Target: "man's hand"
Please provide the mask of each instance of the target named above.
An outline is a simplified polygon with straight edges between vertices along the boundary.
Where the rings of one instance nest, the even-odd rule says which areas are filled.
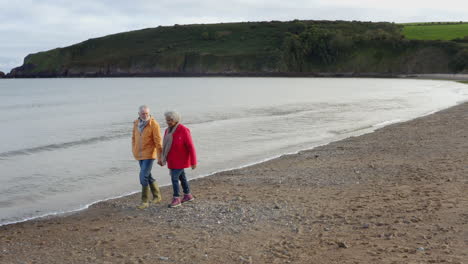
[[[195,164],[191,166],[192,170],[196,169],[197,165]]]
[[[158,159],[157,164],[161,166],[163,166],[163,163],[161,159]]]

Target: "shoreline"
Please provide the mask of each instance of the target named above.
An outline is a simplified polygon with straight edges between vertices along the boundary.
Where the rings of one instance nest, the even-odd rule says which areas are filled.
[[[341,72],[343,73],[334,72],[330,73],[326,72],[232,72],[210,73],[182,72],[156,72],[154,73],[126,73],[112,74],[88,73],[69,75],[43,74],[37,74],[18,76],[14,76],[7,74],[0,78],[1,79],[44,79],[49,78],[53,79],[84,78],[172,78],[176,77],[180,78],[203,77],[236,77],[243,78],[256,77],[279,78],[379,78],[412,79],[442,80],[463,81],[468,81],[468,74],[460,73],[389,73],[367,72]]]
[[[211,176],[190,180],[196,201],[176,209],[166,208],[170,195],[170,186],[162,188],[164,203],[142,211],[134,209],[140,200],[137,194],[97,203],[85,210],[65,216],[57,216],[13,224],[0,227],[0,263],[30,262],[35,263],[177,263],[309,263],[313,262],[326,263],[393,263],[397,262],[461,263],[468,258],[465,248],[468,237],[466,217],[468,205],[466,194],[468,182],[468,135],[467,102],[431,114],[379,128],[373,132],[348,138],[246,167],[217,173]]]
[[[191,181],[208,177],[212,177],[218,174],[226,173],[237,170],[246,168],[257,165],[287,156],[292,155],[296,155],[304,151],[312,151],[316,148],[320,147],[352,137],[364,135],[369,133],[373,133],[378,129],[387,127],[385,126],[406,122],[433,114],[464,103],[464,101],[455,105],[442,109],[438,109],[424,113],[420,116],[413,118],[404,120],[402,119],[385,121],[363,128],[347,133],[353,134],[350,136],[318,144],[307,148],[301,149],[291,152],[283,153],[281,154],[245,164],[238,167],[228,168],[197,176],[188,180]],[[22,223],[35,220],[50,219],[56,217],[62,217],[72,215],[87,210],[94,205],[112,200],[119,199],[134,195],[139,194],[141,190],[135,190],[114,197],[104,198],[100,200],[94,201],[79,208],[67,210],[50,212],[37,216],[26,217],[25,219],[10,222],[0,223],[0,227]],[[160,185],[160,187],[170,188],[171,184],[170,183],[166,185]]]

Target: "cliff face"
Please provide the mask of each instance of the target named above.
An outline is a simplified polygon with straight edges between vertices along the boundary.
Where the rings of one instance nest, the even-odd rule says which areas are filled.
[[[456,61],[457,55],[465,51],[454,42],[405,40],[401,33],[401,27],[391,23],[351,22],[337,21],[301,21],[281,22],[267,22],[200,25],[191,25],[153,28],[117,34],[90,40],[67,47],[29,55],[25,59],[23,65],[14,69],[9,73],[9,77],[58,77],[97,76],[111,77],[118,76],[193,76],[216,75],[261,75],[265,76],[286,75],[374,75],[410,74],[415,73],[452,73],[463,71],[468,63],[464,61]]]

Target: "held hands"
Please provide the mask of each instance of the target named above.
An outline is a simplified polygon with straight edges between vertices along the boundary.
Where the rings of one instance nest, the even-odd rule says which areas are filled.
[[[161,166],[164,166],[162,160],[163,159],[158,159],[157,164]],[[193,170],[197,168],[197,165],[195,164],[191,166],[192,170]]]

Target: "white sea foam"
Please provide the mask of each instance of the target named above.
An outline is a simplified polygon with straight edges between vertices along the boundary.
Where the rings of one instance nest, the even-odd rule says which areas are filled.
[[[397,123],[403,121],[400,119],[392,119],[394,120],[390,120],[378,123],[378,124],[373,125],[373,127],[380,128],[378,127],[382,127],[392,124]]]

